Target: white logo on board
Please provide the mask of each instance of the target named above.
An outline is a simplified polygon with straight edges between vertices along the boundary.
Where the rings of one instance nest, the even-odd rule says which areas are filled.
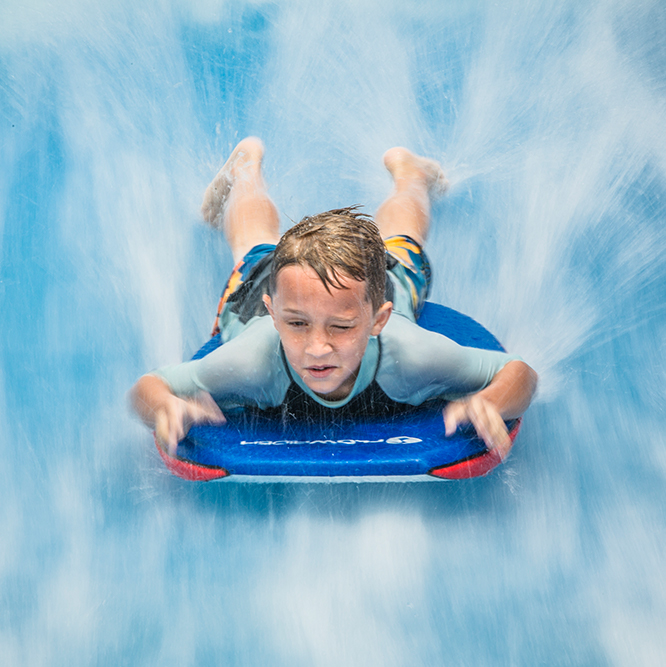
[[[313,440],[309,441],[289,440],[267,441],[247,441],[243,440],[239,443],[242,445],[304,445],[327,444],[343,444],[347,445],[362,444],[369,444],[385,442],[387,444],[411,444],[423,441],[419,438],[404,436],[397,436],[386,439],[369,440],[351,439],[327,440]]]

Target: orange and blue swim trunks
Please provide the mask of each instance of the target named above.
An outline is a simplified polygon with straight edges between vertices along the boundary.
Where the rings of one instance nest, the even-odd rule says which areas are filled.
[[[267,314],[262,298],[267,293],[273,253],[276,246],[272,244],[261,244],[252,248],[234,268],[220,299],[212,335],[216,335],[228,327],[236,329],[239,324],[242,326],[254,316]],[[431,270],[429,261],[422,247],[408,236],[399,235],[384,239],[387,255],[387,292],[386,299],[394,302],[394,311],[406,316],[413,320],[417,318],[429,293],[431,284]],[[225,340],[234,337],[239,331],[226,332]]]

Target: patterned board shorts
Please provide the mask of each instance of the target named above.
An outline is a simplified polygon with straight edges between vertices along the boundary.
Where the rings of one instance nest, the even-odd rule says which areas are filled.
[[[273,253],[276,246],[272,244],[261,244],[252,248],[234,268],[220,299],[212,335],[216,335],[226,328],[225,323],[232,327],[237,324],[243,325],[254,316],[267,314],[262,298],[267,292]],[[384,239],[387,253],[387,300],[394,301],[394,309],[416,319],[421,310],[430,290],[431,280],[431,271],[428,259],[422,247],[408,236],[399,235]]]

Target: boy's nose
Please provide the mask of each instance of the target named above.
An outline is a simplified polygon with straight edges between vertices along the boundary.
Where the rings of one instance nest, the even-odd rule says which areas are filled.
[[[328,334],[324,331],[312,331],[312,332],[308,339],[306,347],[306,353],[311,356],[316,357],[322,357],[330,353],[332,348]]]

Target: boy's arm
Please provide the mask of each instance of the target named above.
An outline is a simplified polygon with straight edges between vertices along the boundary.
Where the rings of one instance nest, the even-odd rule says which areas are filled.
[[[506,457],[512,445],[504,420],[519,417],[528,407],[536,389],[538,377],[535,371],[522,361],[514,360],[506,364],[494,377],[490,384],[482,390],[467,397],[449,403],[443,412],[447,435],[452,435],[458,426],[465,423],[472,424],[489,449],[497,449],[502,459]]]
[[[130,395],[134,410],[147,426],[155,430],[157,442],[169,455],[174,456],[178,443],[188,432],[192,425],[202,423],[222,424],[226,421],[221,411],[209,393],[203,391],[193,398],[181,398],[173,394],[165,382],[153,375],[144,375],[134,386]]]
[[[442,334],[426,330],[403,317],[393,315],[382,332],[382,365],[377,377],[381,387],[393,400],[418,405],[431,398],[442,397],[455,398],[443,411],[447,435],[451,435],[460,424],[471,423],[489,448],[498,450],[503,458],[512,446],[503,418],[510,419],[520,416],[529,405],[536,388],[537,375],[529,366],[520,360],[499,352],[461,346]]]
[[[212,396],[223,402],[232,396],[234,405],[239,401],[261,407],[278,405],[283,398],[290,381],[282,366],[279,350],[279,338],[269,317],[259,318],[237,337],[219,347],[201,359],[161,368],[157,373],[143,376],[132,389],[131,400],[135,411],[147,425],[155,430],[158,442],[169,454],[174,455],[178,441],[186,435],[192,425],[202,423],[224,424],[225,418]]]

